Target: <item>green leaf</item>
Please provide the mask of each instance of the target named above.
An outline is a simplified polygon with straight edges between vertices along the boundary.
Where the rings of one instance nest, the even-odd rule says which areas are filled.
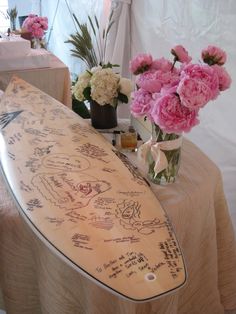
[[[104,69],[108,68],[112,68],[112,64],[109,62],[106,64],[102,65],[103,70]]]
[[[85,71],[90,74],[92,77],[93,73],[88,70]]]
[[[108,26],[106,33],[107,36],[111,28],[114,23],[114,21],[110,22],[110,24]]]
[[[99,29],[99,25],[96,15],[94,16],[97,28]]]
[[[114,12],[114,10],[112,10],[109,17],[109,22],[110,22],[113,16]]]
[[[80,24],[78,20],[74,14],[73,16],[75,21],[78,26],[79,30],[74,34],[71,34],[69,39],[65,42],[74,45],[74,49],[71,49],[72,55],[73,56],[77,57],[84,61],[89,68],[91,68],[98,65],[98,61],[91,37],[87,24]]]
[[[128,97],[124,94],[119,92],[118,95],[118,97],[117,97],[119,101],[121,101],[123,103],[128,103]]]
[[[80,23],[77,18],[75,14],[73,12],[73,17],[79,27],[80,27]]]
[[[90,88],[89,86],[85,88],[83,92],[83,94],[86,100],[92,100],[91,95],[91,86]]]
[[[88,14],[88,18],[94,34],[94,36],[96,36],[96,32],[92,21],[89,15]]]

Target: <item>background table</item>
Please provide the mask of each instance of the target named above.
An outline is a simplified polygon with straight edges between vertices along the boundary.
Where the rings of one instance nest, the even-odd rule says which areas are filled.
[[[11,78],[14,74],[28,82],[67,106],[71,109],[71,86],[70,75],[68,67],[63,63],[55,56],[53,54],[49,54],[49,61],[50,67],[46,68],[26,69],[22,70],[6,71],[0,71],[0,89],[5,90]]]
[[[191,142],[184,140],[179,178],[176,183],[163,187],[155,185],[151,186],[171,220],[185,257],[188,275],[187,283],[184,287],[167,296],[155,301],[139,304],[130,302],[113,295],[99,287],[67,265],[37,238],[28,226],[19,215],[2,182],[0,186],[0,284],[4,298],[7,314],[111,314],[174,314],[178,313],[185,314],[219,314],[224,313],[224,309],[236,309],[236,251],[234,233],[225,200],[220,173],[217,167]],[[132,157],[136,163],[136,158]]]

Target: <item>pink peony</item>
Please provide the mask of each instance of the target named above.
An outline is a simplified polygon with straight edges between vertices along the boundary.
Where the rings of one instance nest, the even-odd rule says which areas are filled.
[[[129,68],[131,72],[135,75],[137,75],[146,71],[149,70],[152,64],[152,56],[149,54],[139,54],[132,60],[130,62]]]
[[[131,112],[135,117],[139,117],[147,115],[149,118],[152,107],[152,102],[153,104],[152,95],[148,92],[144,90],[140,89],[139,90],[132,93],[132,98],[131,107],[130,105]]]
[[[162,57],[163,58],[157,59],[152,62],[151,69],[156,70],[161,70],[163,72],[167,72],[171,71],[172,67],[172,63],[168,60]]]
[[[29,14],[28,16],[29,18],[33,18],[37,17],[37,15],[33,14]]]
[[[199,109],[206,105],[209,100],[210,100],[212,95],[211,90],[203,81],[196,79],[192,79],[187,76],[181,80],[177,88],[177,92],[180,98],[182,105],[192,110],[193,109]]]
[[[136,80],[136,84],[141,88],[151,93],[158,92],[160,91],[162,84],[161,80],[159,80],[157,71],[147,71],[139,75]]]
[[[218,64],[219,65],[223,65],[226,61],[227,57],[225,51],[222,50],[222,49],[215,46],[213,46],[209,45],[206,49],[203,49],[201,55],[204,62],[210,65]]]
[[[136,80],[136,84],[141,88],[151,93],[153,93],[160,92],[161,88],[165,85],[170,85],[179,80],[179,76],[177,73],[173,72],[163,72],[159,70],[155,71],[154,70],[150,70],[141,74]]]
[[[45,19],[41,21],[41,25],[43,29],[43,30],[47,30],[48,28],[48,21],[46,17]]]
[[[204,83],[209,87],[211,91],[211,95],[210,100],[212,100],[216,98],[219,94],[219,81],[217,73],[215,72],[213,68],[207,65],[192,64],[188,64],[182,70],[180,78],[182,79],[188,76],[189,78],[196,79],[203,82]]]
[[[170,133],[174,133],[179,134],[183,132],[190,132],[191,128],[199,123],[198,116],[198,110],[189,110],[189,108],[182,106],[179,97],[174,94],[170,94],[162,97],[158,99],[153,105],[153,109],[151,113],[154,122],[165,132]]]
[[[177,81],[172,84],[165,86],[163,86],[160,92],[160,95],[163,96],[167,95],[168,94],[172,94],[177,93],[177,89],[179,82],[180,81]]]
[[[187,50],[181,45],[178,45],[176,46],[171,49],[171,53],[175,56],[176,61],[178,61],[182,63],[189,63],[192,59],[188,54]]]
[[[38,23],[34,23],[33,25],[32,23],[32,29],[37,29],[41,27],[42,26]]]
[[[32,32],[33,36],[33,37],[38,38],[42,38],[44,35],[44,30],[40,28],[36,29]]]
[[[27,30],[27,31],[32,33],[32,37],[38,38],[42,38],[44,35],[44,31],[48,29],[48,21],[47,17],[39,17],[35,15],[31,14],[24,20],[22,27]]]
[[[220,66],[216,64],[211,67],[214,69],[218,76],[219,82],[219,90],[222,91],[223,91],[229,88],[231,84],[232,81],[230,76],[224,67]]]

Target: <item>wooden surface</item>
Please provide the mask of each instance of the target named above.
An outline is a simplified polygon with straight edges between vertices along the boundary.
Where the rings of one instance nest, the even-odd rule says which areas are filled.
[[[170,223],[158,200],[143,179],[111,145],[82,119],[35,88],[15,77],[8,87],[2,100],[0,118],[2,131],[0,135],[1,149],[1,164],[4,175],[21,212],[34,230],[65,259],[80,271],[111,291],[129,299],[140,301],[152,299],[181,286],[185,281],[185,269],[180,249]]]

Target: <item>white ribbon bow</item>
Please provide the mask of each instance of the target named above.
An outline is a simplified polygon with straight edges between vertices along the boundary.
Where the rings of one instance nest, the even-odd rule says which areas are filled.
[[[138,150],[138,158],[146,162],[148,153],[151,152],[152,157],[155,162],[154,170],[155,174],[157,174],[168,167],[168,161],[165,154],[162,150],[167,151],[173,150],[178,148],[181,146],[182,142],[182,136],[180,136],[180,137],[174,140],[165,141],[159,142],[153,142],[152,139],[149,140],[140,146]]]

